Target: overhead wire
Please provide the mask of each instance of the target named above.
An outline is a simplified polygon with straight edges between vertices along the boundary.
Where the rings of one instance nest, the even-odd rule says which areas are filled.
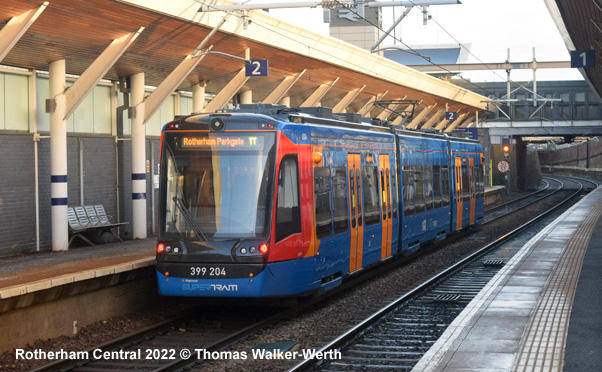
[[[452,75],[455,73],[438,64],[434,62],[427,56],[423,55],[400,39],[395,36],[390,36],[396,41],[397,41],[406,47],[413,54],[422,58],[429,63]],[[494,92],[492,92],[485,88],[476,84],[460,75],[458,75],[460,79],[477,88],[487,93],[496,96],[498,95]],[[382,32],[386,32],[379,25],[375,24],[351,8],[345,8],[348,9],[356,15],[368,23]],[[338,0],[333,0],[337,3],[343,7],[343,4]],[[410,0],[411,3],[418,7],[414,2]]]

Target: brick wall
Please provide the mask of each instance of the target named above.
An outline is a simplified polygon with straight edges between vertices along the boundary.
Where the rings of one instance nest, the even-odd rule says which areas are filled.
[[[34,144],[32,135],[7,134],[0,136],[0,184],[0,230],[0,253],[6,254],[17,253],[35,248],[35,212],[34,161]]]
[[[0,216],[0,255],[23,253],[36,250],[35,199],[35,164],[33,134],[4,134],[0,135]],[[114,136],[68,135],[68,206],[77,206],[82,204],[82,190],[84,205],[102,204],[112,221],[117,221],[118,211],[117,181],[118,177],[116,148]],[[42,139],[38,142],[39,184],[40,250],[51,250],[50,161],[50,139]],[[131,142],[122,140],[124,151],[123,165],[119,171],[123,176],[124,182],[121,188],[123,206],[120,221],[132,222],[131,199]],[[150,236],[153,230],[152,191],[158,198],[157,190],[153,190],[153,178],[150,172],[147,176],[147,224]],[[150,137],[147,141],[147,158],[154,167],[154,174],[159,160],[159,139]],[[131,237],[131,226],[127,225],[120,229],[120,234],[126,239]],[[151,159],[151,149],[154,153],[154,163]],[[79,174],[83,170],[83,180]]]
[[[541,165],[566,166],[585,168],[587,164],[587,148],[589,144],[589,163],[590,168],[602,168],[602,141],[591,141],[584,143],[576,144],[572,146],[551,151],[542,151],[538,152]]]

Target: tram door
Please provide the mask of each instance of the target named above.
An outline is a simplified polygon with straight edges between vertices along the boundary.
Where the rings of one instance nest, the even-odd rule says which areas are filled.
[[[470,200],[470,224],[475,224],[475,216],[476,198],[475,181],[474,162],[474,158],[470,157],[469,159],[469,168]]]
[[[379,156],[380,190],[381,192],[382,216],[382,236],[381,255],[381,259],[391,256],[392,234],[392,219],[391,190],[390,181],[391,177],[390,172],[390,168],[389,155],[381,154]]]
[[[350,265],[349,272],[354,272],[362,267],[363,243],[363,221],[362,200],[361,167],[360,154],[348,154],[348,169],[349,199],[349,205],[351,226],[350,261]]]
[[[462,157],[455,157],[455,197],[456,209],[457,213],[456,220],[456,230],[462,229],[463,204],[462,171]]]

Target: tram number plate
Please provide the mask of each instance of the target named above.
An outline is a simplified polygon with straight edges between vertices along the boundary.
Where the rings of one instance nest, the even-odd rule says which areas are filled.
[[[226,277],[226,268],[217,266],[194,266],[190,268],[190,276],[207,277]]]

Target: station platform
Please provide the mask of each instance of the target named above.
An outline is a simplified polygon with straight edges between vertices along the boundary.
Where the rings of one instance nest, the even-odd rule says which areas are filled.
[[[154,270],[156,237],[140,240],[133,240],[115,243],[108,243],[71,249],[63,252],[43,252],[0,257],[0,334],[8,336],[0,338],[0,353],[40,340],[76,334],[80,328],[97,321],[132,312],[150,305],[157,300],[158,295],[154,279]]]
[[[154,265],[155,261],[155,255],[156,237],[146,239],[102,244],[71,249],[63,252],[43,252],[0,257],[0,300],[48,289],[66,284],[114,274]]]
[[[599,371],[602,365],[602,287],[602,218],[602,188],[598,187],[529,240],[462,312],[447,329],[442,336],[414,367],[412,372],[460,372],[477,371],[482,372],[573,371]]]

